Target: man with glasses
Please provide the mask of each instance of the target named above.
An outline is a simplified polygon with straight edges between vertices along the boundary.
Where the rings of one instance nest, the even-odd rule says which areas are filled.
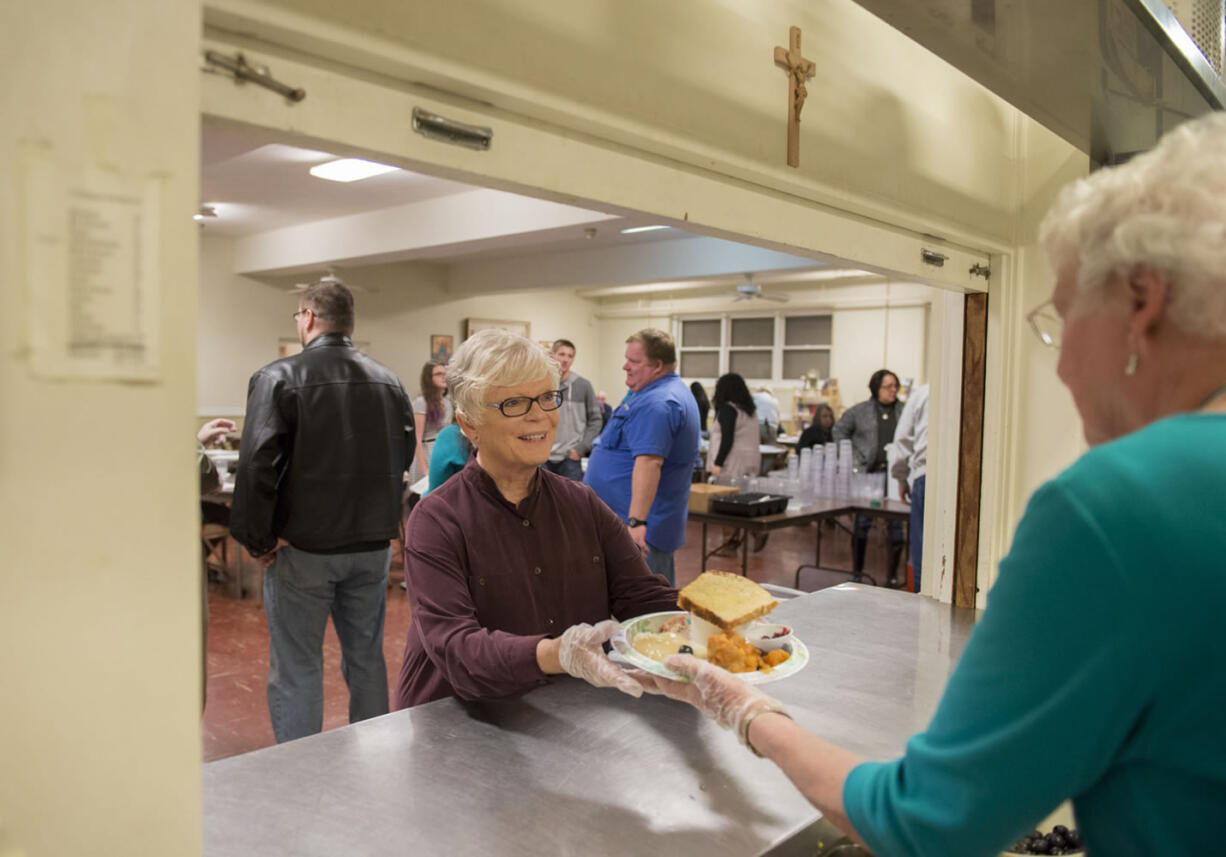
[[[402,474],[409,467],[415,446],[412,408],[396,374],[357,351],[350,338],[354,325],[353,296],[336,278],[326,278],[304,290],[294,316],[303,352],[263,366],[250,380],[231,520],[232,535],[265,567],[264,598],[270,637],[267,695],[275,738],[281,743],[322,730],[322,641],[331,614],[341,646],[342,670],[350,693],[349,720],[354,722],[388,712],[388,687],[382,647],[390,542],[398,536]]]
[[[684,544],[690,486],[700,438],[700,420],[694,395],[675,372],[676,350],[672,337],[664,331],[648,328],[628,337],[623,368],[630,393],[618,406],[594,446],[585,477],[586,484],[627,524],[631,537],[645,555],[649,569],[675,583],[674,551]]]
[[[853,452],[853,466],[861,473],[880,473],[884,488],[886,477],[887,458],[885,447],[893,441],[903,405],[898,399],[900,384],[897,376],[888,369],[880,369],[872,375],[869,382],[871,398],[847,409],[835,425],[832,432],[835,442],[851,439]],[[852,546],[853,558],[853,581],[862,577],[867,549],[868,533],[874,520],[869,516],[856,514],[854,518]],[[901,522],[891,519],[887,524],[889,539],[888,586],[898,586],[898,568],[906,544]]]

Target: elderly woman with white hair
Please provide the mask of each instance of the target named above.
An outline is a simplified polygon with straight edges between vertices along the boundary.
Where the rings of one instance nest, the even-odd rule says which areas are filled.
[[[1101,170],[1062,192],[1040,233],[1057,278],[1052,300],[1030,316],[1041,341],[1060,350],[1058,373],[1071,392],[1092,449],[1032,496],[988,602],[929,726],[892,762],[866,762],[796,726],[779,703],[710,665],[679,655],[668,665],[693,677],[692,685],[639,676],[649,690],[686,700],[737,733],[752,750],[775,761],[816,807],[882,855],[986,855],[1008,846],[1065,799],[1071,799],[1087,853],[1099,855],[1223,853],[1220,813],[1226,806],[1226,672],[1220,654],[1226,591],[1226,113],[1187,122],[1165,136],[1156,148],[1119,167]]]
[[[675,608],[677,591],[651,572],[623,524],[587,486],[542,469],[554,443],[562,400],[558,366],[536,342],[501,330],[485,330],[464,341],[448,365],[447,378],[460,428],[477,452],[464,469],[418,503],[407,523],[405,558],[407,588],[413,611],[396,698],[398,709],[453,695],[468,700],[522,694],[546,682],[549,675],[569,673],[599,687],[614,687],[637,697],[643,690],[601,650],[621,619]]]

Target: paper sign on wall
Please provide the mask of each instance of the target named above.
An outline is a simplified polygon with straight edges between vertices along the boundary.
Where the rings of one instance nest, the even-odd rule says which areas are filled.
[[[134,180],[93,170],[62,177],[47,157],[27,160],[26,177],[28,331],[32,369],[39,376],[57,378],[91,378],[148,381],[160,378],[158,218],[158,186],[154,180]]]

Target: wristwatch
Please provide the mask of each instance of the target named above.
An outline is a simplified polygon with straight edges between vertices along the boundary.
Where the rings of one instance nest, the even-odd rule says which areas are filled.
[[[627,522],[627,526],[630,528],[635,528],[640,526],[644,526],[648,523],[646,519],[640,519],[633,517],[628,517]]]

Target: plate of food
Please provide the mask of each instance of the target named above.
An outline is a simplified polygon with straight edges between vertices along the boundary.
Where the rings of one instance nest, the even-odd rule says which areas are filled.
[[[724,668],[751,684],[767,683],[793,675],[808,663],[809,651],[787,626],[759,621],[779,603],[759,585],[736,574],[708,571],[680,591],[677,610],[649,614],[625,621],[609,643],[621,659],[652,674],[676,680],[687,680],[664,666],[663,661],[673,654],[688,653]]]

